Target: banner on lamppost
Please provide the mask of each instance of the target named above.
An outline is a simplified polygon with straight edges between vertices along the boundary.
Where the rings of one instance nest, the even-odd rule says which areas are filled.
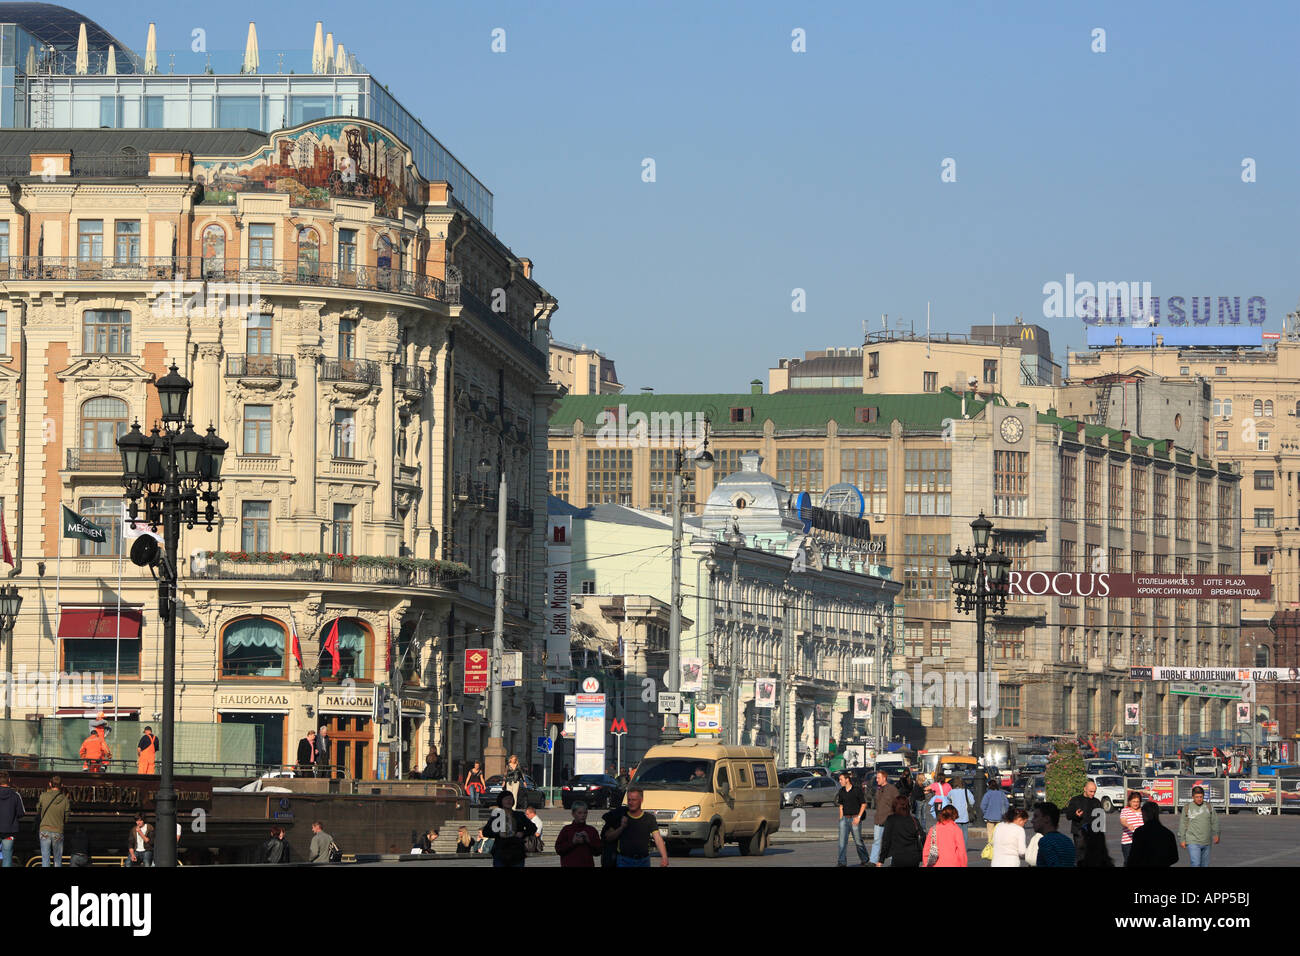
[[[684,693],[699,693],[702,689],[702,659],[697,657],[683,657],[680,663],[681,669],[680,682],[678,690]]]
[[[854,719],[869,719],[872,715],[872,696],[869,694],[854,694]]]
[[[758,678],[755,682],[755,707],[771,709],[776,706],[776,684],[775,680]]]
[[[1125,704],[1125,724],[1128,726],[1137,726],[1140,722],[1140,706],[1137,704]]]
[[[1237,715],[1237,723],[1242,724],[1249,724],[1251,721],[1251,705],[1248,703],[1239,703],[1236,705]]]

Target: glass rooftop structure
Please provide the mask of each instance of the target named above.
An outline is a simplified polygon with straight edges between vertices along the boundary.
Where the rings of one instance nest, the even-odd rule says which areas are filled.
[[[418,172],[427,179],[449,181],[455,198],[489,230],[493,228],[493,194],[476,178],[351,55],[325,73],[314,63],[311,49],[259,52],[259,64],[250,72],[242,54],[229,51],[195,53],[189,49],[156,51],[156,72],[149,71],[143,58],[93,21],[67,8],[41,3],[0,3],[0,128],[69,129],[251,129],[267,133],[315,119],[352,116],[369,119],[389,129],[412,150]],[[85,72],[77,72],[76,55],[79,27],[86,23],[88,46]],[[109,73],[108,46],[112,45],[115,72]]]

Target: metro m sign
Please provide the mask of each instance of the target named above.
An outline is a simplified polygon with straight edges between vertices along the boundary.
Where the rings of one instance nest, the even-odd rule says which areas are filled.
[[[1044,597],[1147,598],[1172,598],[1186,600],[1266,601],[1271,600],[1271,579],[1269,575],[1174,575],[1020,571],[1008,571],[1008,594],[1015,596]]]

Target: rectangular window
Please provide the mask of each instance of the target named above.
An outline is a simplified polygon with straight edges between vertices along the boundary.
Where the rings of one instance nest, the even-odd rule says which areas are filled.
[[[1168,475],[1161,473],[1156,473],[1154,480],[1154,491],[1153,514],[1154,533],[1158,535],[1167,535],[1168,499]]]
[[[240,129],[265,130],[262,119],[262,96],[240,96],[222,95],[217,97],[217,128],[226,129]]]
[[[726,476],[742,471],[741,457],[746,454],[759,454],[760,450],[756,448],[726,448],[714,450],[715,462],[714,468],[715,482]]]
[[[1228,446],[1229,432],[1225,431],[1216,431],[1216,450],[1221,451],[1228,451]]]
[[[99,96],[99,127],[113,129],[120,127],[123,111],[123,96]]]
[[[868,354],[868,362],[867,377],[871,378],[875,378],[879,376],[879,366],[880,352],[872,352]]]
[[[950,566],[948,560],[950,553],[950,535],[905,535],[904,576],[905,598],[919,600],[947,600],[949,593]]]
[[[117,220],[115,224],[115,265],[122,265],[138,264],[140,256],[140,220]]]
[[[1227,374],[1227,367],[1215,367],[1214,374],[1217,376],[1222,376]]]
[[[1271,564],[1273,558],[1274,548],[1272,547],[1258,546],[1254,548],[1254,563],[1256,566],[1265,567]]]
[[[241,522],[241,548],[246,552],[268,552],[270,548],[270,501],[246,501],[242,503]]]
[[[1077,516],[1077,461],[1074,456],[1064,455],[1061,459],[1061,504],[1062,518],[1068,520],[1075,520]]]
[[[919,623],[904,623],[904,647],[905,655],[909,657],[921,657],[925,655],[925,636],[924,625]]]
[[[794,449],[780,448],[777,453],[777,478],[790,492],[802,492],[819,493],[824,490],[824,453],[822,449]]]
[[[597,375],[597,370],[595,365],[588,366],[588,394],[599,394]]]
[[[354,319],[340,319],[338,335],[338,357],[342,360],[356,359],[356,345],[358,321]]]
[[[996,384],[997,380],[997,371],[998,363],[996,359],[985,359],[983,362],[983,382],[986,384]]]
[[[1254,473],[1254,488],[1257,490],[1274,490],[1274,472],[1271,470],[1256,470]]]
[[[1197,481],[1197,537],[1198,543],[1205,544],[1211,543],[1211,533],[1212,529],[1211,516],[1210,485],[1206,482]]]
[[[753,411],[752,407],[733,407],[729,409],[729,420],[733,423],[741,423],[748,422],[752,420]]]
[[[951,651],[950,624],[931,623],[930,655],[945,657],[949,655]]]
[[[353,554],[353,506],[346,504],[334,504],[333,509],[332,538],[332,547],[333,553],[347,555]]]
[[[676,451],[671,449],[650,449],[649,495],[649,508],[667,511],[671,509],[673,488],[673,471],[676,461]],[[684,509],[693,510],[695,506],[693,469],[687,468],[685,472],[686,481],[682,499]]]
[[[923,373],[923,391],[929,393],[938,392],[938,372],[927,371]]]
[[[1268,432],[1257,432],[1257,450],[1262,451],[1266,451],[1270,450],[1270,437]]]
[[[355,455],[355,410],[336,408],[334,414],[333,433],[333,457],[341,459],[353,459]]]
[[[164,98],[160,96],[143,96],[142,128],[153,129],[164,129]]]
[[[0,355],[8,355],[8,343],[7,334],[8,330],[7,315],[6,311],[0,310]],[[4,258],[1,254],[0,258]]]
[[[951,493],[952,477],[950,449],[905,449],[905,494],[904,509],[906,515],[937,516],[951,515]]]
[[[110,674],[115,671],[124,677],[139,678],[140,672],[141,639],[112,640],[99,638],[93,639],[74,639],[60,640],[63,659],[62,668],[65,672],[96,673]]]
[[[0,220],[0,259],[7,259],[9,254],[10,223],[5,220]]]
[[[565,501],[569,501],[570,461],[570,452],[566,449],[548,449],[548,475],[549,493]]]
[[[1089,457],[1085,462],[1085,519],[1089,524],[1096,525],[1100,523],[1101,497],[1100,462]]]
[[[1259,528],[1272,528],[1274,525],[1274,509],[1270,508],[1256,508],[1254,511],[1254,527]]]
[[[1178,539],[1189,539],[1187,524],[1190,520],[1191,492],[1191,480],[1186,477],[1177,477],[1175,481],[1175,534]]]
[[[85,313],[83,321],[83,354],[125,354],[130,352],[130,315],[127,311],[107,310],[90,310]]]
[[[1109,481],[1108,514],[1110,527],[1123,529],[1124,501],[1124,489],[1123,466],[1118,464],[1110,464],[1109,469]]]
[[[853,483],[863,494],[867,515],[884,514],[888,511],[887,496],[887,470],[888,452],[887,448],[871,449],[841,449],[841,481]]]
[[[122,523],[122,498],[81,498],[78,503],[78,513],[90,522],[105,531],[106,535],[104,542],[94,542],[78,538],[79,554],[83,556],[102,555],[116,555],[120,554]]]
[[[82,262],[96,262],[102,260],[103,254],[103,220],[78,220],[78,259]]]
[[[249,268],[272,268],[274,263],[274,227],[270,224],[250,224],[249,229]]]
[[[994,514],[998,516],[1022,517],[1028,514],[1028,452],[1004,451],[994,450]]]
[[[292,95],[290,99],[290,126],[295,126],[310,121],[324,118],[337,113],[334,104],[334,97],[330,95]]]
[[[357,264],[357,229],[339,229],[338,265],[340,272],[354,272]]]
[[[580,593],[585,594],[596,594],[596,583],[594,579],[585,579],[581,581],[581,589]]]
[[[246,343],[246,354],[251,359],[255,356],[269,356],[272,352],[272,316],[267,314],[250,314],[247,318]]]
[[[1218,539],[1221,547],[1231,547],[1233,542],[1233,498],[1232,489],[1225,485],[1220,484],[1218,491]]]
[[[999,698],[998,705],[998,711],[995,726],[1001,728],[1019,728],[1021,724],[1021,687],[1017,685],[1001,684],[998,689]]]
[[[272,408],[268,405],[244,405],[244,455],[269,456],[272,452]]]
[[[1137,523],[1145,519],[1147,515],[1147,472],[1145,468],[1135,467],[1131,471],[1131,509],[1135,530],[1140,530]]]
[[[1180,375],[1184,376],[1188,376],[1190,373],[1190,366],[1180,366]]]
[[[632,467],[632,451],[628,449],[587,449],[587,505],[600,504],[631,504],[633,472]]]
[[[995,546],[1006,554],[1011,560],[1011,565],[1009,570],[1019,572],[1023,575],[1030,570],[1028,566],[1029,548],[1029,539],[1022,536],[1008,536],[1000,534],[996,537]],[[1011,601],[1027,601],[1027,596],[1021,595],[1013,595],[1007,599]]]

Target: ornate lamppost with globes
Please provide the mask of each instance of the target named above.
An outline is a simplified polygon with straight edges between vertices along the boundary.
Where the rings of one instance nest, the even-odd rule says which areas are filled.
[[[179,538],[182,524],[191,529],[200,523],[210,530],[219,518],[217,509],[222,459],[229,444],[217,436],[211,424],[205,436],[196,433],[186,413],[191,383],[180,374],[174,361],[168,374],[156,382],[162,413],[162,426],[155,425],[149,435],[142,434],[138,420],[117,442],[124,466],[123,481],[132,523],[140,519],[156,531],[161,527],[163,540],[162,553],[154,536],[139,536],[131,550],[132,563],[152,568],[159,582],[159,615],[163,622],[162,711],[158,788],[156,798],[155,862],[159,867],[176,865],[176,795],[173,776],[175,725],[176,616]]]
[[[990,550],[990,537],[994,525],[981,513],[971,524],[975,547],[964,552],[958,549],[949,557],[956,608],[959,613],[975,612],[977,657],[976,666],[976,733],[973,754],[981,764],[975,776],[975,799],[977,807],[981,804],[986,788],[983,764],[984,748],[984,655],[986,619],[990,611],[996,615],[1005,611],[1007,599],[1006,581],[1011,560],[1004,552]]]

